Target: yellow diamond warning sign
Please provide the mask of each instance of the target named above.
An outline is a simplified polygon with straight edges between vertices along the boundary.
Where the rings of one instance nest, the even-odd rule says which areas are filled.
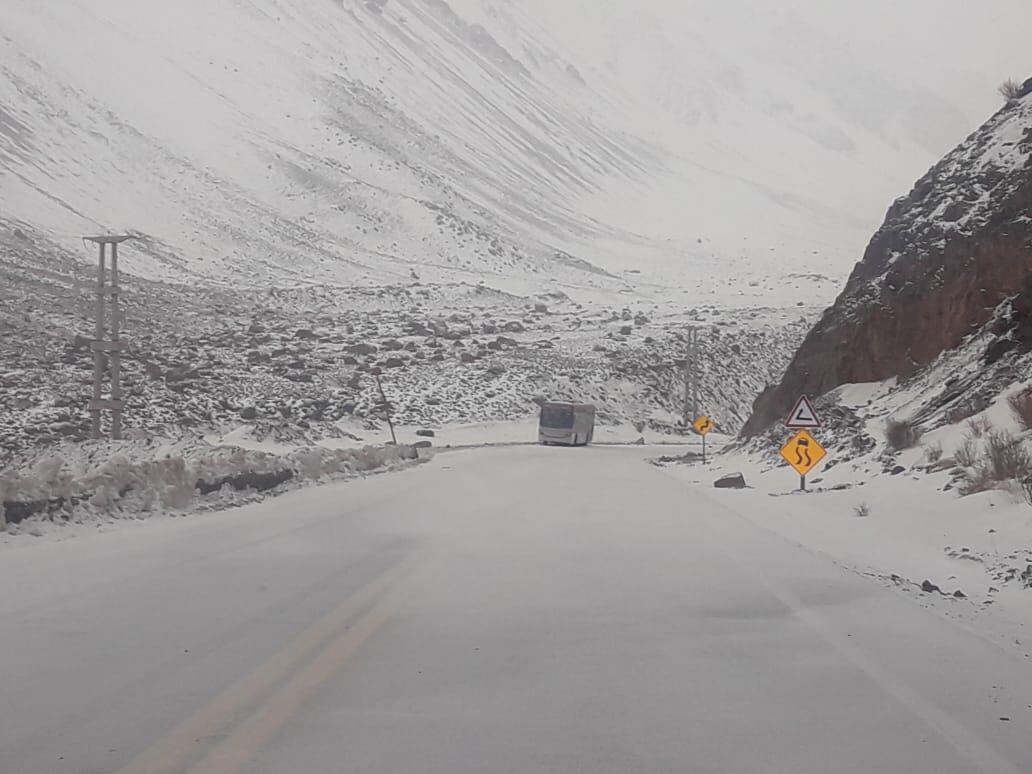
[[[706,436],[715,429],[715,425],[709,417],[705,416],[700,416],[693,424],[694,429],[702,436]]]
[[[805,476],[827,456],[827,451],[808,431],[804,430],[796,434],[781,450],[781,455],[801,476]]]

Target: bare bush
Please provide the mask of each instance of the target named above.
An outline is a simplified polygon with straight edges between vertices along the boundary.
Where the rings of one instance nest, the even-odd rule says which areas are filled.
[[[1009,397],[1008,402],[1011,410],[1015,418],[1023,430],[1032,430],[1032,387]]]
[[[1019,98],[1022,93],[1022,84],[1013,78],[1009,78],[1002,83],[998,88],[999,94],[1009,101]]]
[[[962,443],[957,449],[954,455],[956,462],[963,467],[967,468],[971,468],[975,467],[978,457],[978,446],[974,437],[967,435]]]
[[[925,456],[928,463],[933,464],[937,463],[942,459],[944,452],[941,444],[932,444],[927,447],[925,451]]]
[[[886,423],[885,436],[888,446],[894,451],[900,451],[915,447],[920,441],[924,431],[911,421],[891,419]]]
[[[870,508],[866,503],[862,503],[855,507],[854,512],[855,516],[859,518],[865,518],[870,516]]]
[[[1020,439],[1008,431],[994,431],[987,436],[986,452],[988,471],[992,479],[997,482],[1020,480],[1032,475],[1032,457]]]
[[[1028,505],[1032,505],[1032,475],[1023,480],[1021,483],[1022,492]]]
[[[969,429],[974,438],[981,438],[992,430],[993,426],[990,420],[983,415],[973,419],[968,423]]]
[[[963,480],[958,487],[958,490],[962,496],[968,496],[988,491],[994,488],[995,483],[992,478],[991,474],[987,465],[980,465],[968,472]]]

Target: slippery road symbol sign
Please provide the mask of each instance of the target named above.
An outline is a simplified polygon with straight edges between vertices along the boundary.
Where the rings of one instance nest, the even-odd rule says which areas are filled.
[[[827,456],[827,450],[808,432],[804,430],[796,434],[781,451],[781,455],[789,465],[793,467],[800,476],[805,476]]]
[[[800,397],[785,423],[785,427],[793,429],[818,429],[823,426],[813,405],[806,395]]]
[[[715,429],[715,425],[709,417],[705,416],[700,416],[693,424],[694,429],[702,436],[706,436]]]

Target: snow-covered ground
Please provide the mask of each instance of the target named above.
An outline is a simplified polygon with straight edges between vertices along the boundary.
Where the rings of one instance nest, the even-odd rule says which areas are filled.
[[[827,559],[735,516],[737,494],[695,489],[647,464],[651,449],[512,447],[454,452],[402,473],[299,491],[207,518],[150,520],[126,529],[65,540],[23,540],[0,551],[0,714],[0,743],[7,771],[47,774],[68,770],[325,774],[346,767],[361,772],[679,772],[778,772],[782,774],[1024,774],[1031,769],[1032,669],[1013,643],[1006,649]]]
[[[988,482],[986,491],[963,496],[966,482],[980,479],[976,468],[987,461],[989,436],[994,430],[1012,434],[1027,449],[1032,449],[1032,433],[1022,428],[1009,405],[1010,396],[1029,389],[1032,382],[1015,383],[984,410],[961,422],[934,426],[911,448],[894,453],[886,447],[885,428],[887,419],[911,416],[928,394],[918,383],[901,387],[892,382],[845,386],[821,402],[854,411],[860,422],[852,435],[863,440],[854,447],[850,430],[835,419],[832,427],[813,433],[829,447],[829,455],[808,478],[808,493],[799,492],[799,476],[776,455],[779,446],[793,433],[781,428],[752,443],[730,445],[705,468],[695,461],[664,465],[665,471],[710,490],[715,479],[730,472],[743,472],[750,489],[713,494],[738,516],[835,559],[843,565],[896,588],[975,630],[992,633],[999,642],[1032,659],[1032,505],[1017,481]],[[964,446],[974,451],[974,461],[963,458]]]

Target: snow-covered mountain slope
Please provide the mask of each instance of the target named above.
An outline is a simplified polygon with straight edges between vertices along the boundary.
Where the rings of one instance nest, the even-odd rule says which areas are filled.
[[[78,235],[110,228],[138,233],[129,268],[154,280],[197,276],[236,283],[384,283],[412,277],[444,282],[489,277],[494,285],[517,291],[556,283],[620,287],[611,274],[633,267],[691,288],[710,286],[714,277],[772,277],[799,270],[843,274],[879,217],[882,203],[967,132],[994,101],[994,84],[1019,68],[1032,9],[1022,0],[990,0],[973,13],[967,0],[838,4],[814,0],[769,4],[681,0],[642,4],[628,0],[221,0],[5,0],[0,15],[0,216],[77,248]]]
[[[844,384],[896,380],[904,384],[937,362],[953,365],[929,384],[930,414],[970,399],[975,388],[999,389],[1028,371],[1023,359],[1032,349],[1032,102],[1032,81],[1027,80],[1017,96],[915,184],[910,194],[897,200],[839,297],[808,335],[780,384],[762,394],[744,431],[753,435],[784,414],[800,394],[820,395]]]

